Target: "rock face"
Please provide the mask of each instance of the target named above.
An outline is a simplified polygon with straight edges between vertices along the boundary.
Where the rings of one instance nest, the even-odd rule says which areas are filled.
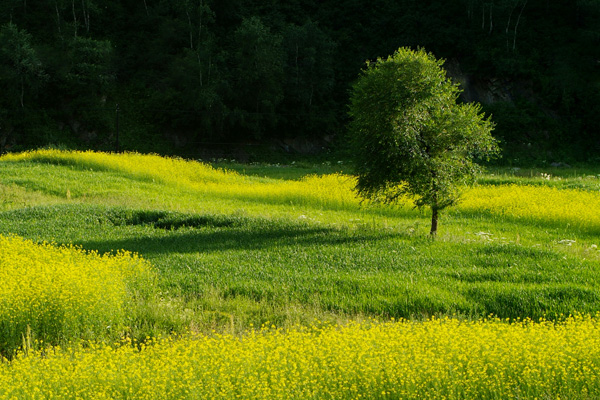
[[[517,97],[521,97],[532,98],[531,83],[525,82],[516,82],[507,78],[493,77],[479,77],[466,73],[462,70],[458,60],[453,59],[447,61],[444,65],[448,75],[453,81],[459,83],[462,90],[461,100],[467,102],[477,102],[486,105],[492,104],[498,102],[511,102]]]
[[[571,168],[571,166],[569,164],[561,162],[554,162],[550,164],[552,167],[559,168]]]

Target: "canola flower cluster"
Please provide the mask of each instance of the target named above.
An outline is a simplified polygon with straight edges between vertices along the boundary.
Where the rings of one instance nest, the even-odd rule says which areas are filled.
[[[466,193],[458,208],[465,211],[476,212],[484,212],[505,218],[512,218],[517,220],[541,223],[553,223],[593,233],[600,232],[600,207],[600,192],[565,189],[541,186],[511,185],[503,185],[499,186],[477,186]]]
[[[118,171],[135,177],[173,185],[215,198],[249,200],[259,200],[265,203],[303,205],[321,208],[334,209],[346,208],[358,209],[360,202],[353,191],[355,179],[347,175],[335,174],[320,176],[309,176],[297,181],[291,180],[285,181],[245,176],[234,171],[217,169],[205,163],[155,155],[144,155],[136,153],[113,154],[89,151],[66,151],[50,149],[3,155],[1,160],[10,162],[29,161],[71,165],[86,169]]]
[[[213,181],[224,183],[243,179],[242,176],[233,171],[217,170],[206,164],[199,162],[150,154],[146,155],[131,152],[115,154],[91,151],[69,151],[50,149],[37,150],[3,155],[1,160],[10,162],[29,161],[44,162],[58,164],[71,165],[87,169],[118,171],[126,173],[136,177],[164,182],[187,183],[203,183]]]
[[[19,237],[0,235],[0,355],[9,355],[23,344],[24,337],[30,341],[36,340],[54,344],[71,339],[105,336],[109,333],[120,334],[126,320],[127,312],[126,304],[130,299],[134,287],[152,282],[153,273],[148,263],[134,254],[124,252],[114,255],[99,255],[94,252],[87,252],[72,246],[55,246],[47,243],[37,244]]]
[[[370,321],[339,326],[298,328],[285,331],[268,328],[241,336],[228,335],[194,336],[154,340],[133,347],[127,340],[118,346],[97,345],[48,351],[43,355],[19,356],[10,362],[0,363],[0,399],[66,399],[309,399],[455,399],[478,398],[494,399],[577,398],[597,398],[600,394],[600,319],[598,315],[570,317],[559,323],[526,321],[512,322],[494,320],[464,321],[448,318],[416,322],[405,321],[381,323]]]

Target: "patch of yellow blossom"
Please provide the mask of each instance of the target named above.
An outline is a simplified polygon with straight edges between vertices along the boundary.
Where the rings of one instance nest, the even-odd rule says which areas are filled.
[[[599,398],[600,389],[600,315],[570,317],[561,322],[537,321],[506,322],[495,319],[464,321],[449,318],[433,319],[423,322],[353,323],[343,326],[298,328],[285,331],[269,328],[239,336],[231,335],[194,336],[154,340],[133,347],[128,340],[116,346],[99,345],[46,351],[43,355],[21,356],[0,365],[0,399],[26,398],[31,399],[66,398],[91,399],[367,399],[471,399]]]
[[[134,254],[124,252],[114,255],[100,255],[94,252],[87,252],[71,246],[54,246],[46,243],[38,244],[20,237],[0,235],[0,354],[9,354],[23,343],[24,336],[50,343],[58,343],[64,340],[95,337],[122,329],[126,319],[126,303],[130,298],[132,288],[144,279],[151,283],[152,275],[149,264]]]
[[[525,221],[547,223],[554,223],[591,232],[600,232],[600,192],[568,189],[559,189],[551,187],[541,186],[511,185],[500,185],[498,186],[479,186],[472,189],[465,194],[463,199],[459,204],[459,209],[467,211],[485,212],[493,215]]]
[[[86,169],[118,171],[139,178],[161,182],[192,190],[201,195],[205,194],[211,198],[219,198],[261,201],[272,204],[301,205],[335,209],[347,207],[356,209],[360,204],[353,191],[354,178],[346,175],[336,174],[320,176],[309,176],[297,181],[285,181],[245,176],[232,171],[216,169],[205,163],[155,155],[144,155],[136,153],[125,153],[115,154],[87,151],[65,151],[49,149],[3,155],[1,161],[29,161],[71,165]]]
[[[337,174],[307,176],[299,180],[286,181],[245,176],[232,171],[216,169],[205,163],[183,159],[133,153],[114,154],[88,151],[37,150],[28,152],[3,155],[1,161],[30,161],[74,165],[82,168],[117,171],[134,177],[162,182],[182,188],[192,190],[200,196],[204,195],[212,199],[234,199],[256,201],[263,203],[313,207],[334,210],[358,210],[361,203],[354,190],[355,178],[349,175]],[[600,209],[600,193],[591,191],[564,189],[542,186],[512,185],[477,186],[466,191],[456,209],[471,212],[483,212],[498,216],[534,222],[553,223],[596,232],[600,229],[600,214],[596,210]],[[399,207],[411,209],[414,203],[409,198],[402,198]]]
[[[87,169],[120,171],[141,178],[153,179],[163,182],[203,182],[218,181],[224,183],[230,180],[236,180],[244,178],[235,172],[215,169],[204,163],[177,158],[165,157],[157,155],[147,155],[136,153],[109,153],[90,151],[67,151],[51,149],[41,149],[39,150],[7,154],[2,156],[2,161],[29,161],[71,165]]]

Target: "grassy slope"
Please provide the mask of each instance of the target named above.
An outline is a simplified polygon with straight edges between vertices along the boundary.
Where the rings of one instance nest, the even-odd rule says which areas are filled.
[[[339,202],[318,196],[334,187],[311,188],[310,184],[296,181],[305,172],[317,172],[320,168],[234,166],[254,177],[218,175],[199,181],[160,172],[142,173],[110,166],[111,158],[103,165],[87,158],[69,161],[40,157],[16,162],[0,159],[0,233],[14,233],[31,239],[70,243],[102,252],[124,249],[138,252],[158,269],[162,279],[159,300],[142,311],[139,323],[143,335],[174,330],[238,330],[269,321],[281,326],[321,319],[337,321],[371,315],[386,317],[422,317],[434,314],[457,314],[477,317],[493,313],[501,317],[552,317],[577,310],[585,312],[600,309],[600,281],[598,277],[600,234],[596,225],[577,227],[549,218],[502,217],[486,210],[458,208],[444,215],[438,240],[433,242],[426,237],[428,216],[408,207],[384,208],[360,205],[341,194]],[[503,171],[484,177],[485,184],[528,184],[598,191],[598,178],[564,176],[561,180],[541,178],[537,171],[529,177]],[[278,178],[264,177],[271,173]]]

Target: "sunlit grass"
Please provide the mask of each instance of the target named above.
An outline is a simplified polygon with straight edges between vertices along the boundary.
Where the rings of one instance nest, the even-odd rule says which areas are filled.
[[[598,335],[597,318],[580,318],[552,324],[572,312],[595,314],[600,308],[600,193],[595,170],[573,175],[563,171],[499,172],[482,176],[479,185],[465,192],[461,203],[443,213],[438,238],[433,242],[428,236],[429,213],[414,209],[409,198],[394,207],[362,202],[353,193],[354,178],[336,166],[284,167],[259,166],[247,174],[239,164],[234,173],[199,162],[145,155],[66,152],[52,150],[9,155],[0,158],[0,234],[16,234],[37,242],[50,241],[95,252],[90,257],[112,257],[121,249],[141,254],[159,276],[151,296],[136,299],[118,312],[129,318],[120,330],[144,343],[142,353],[128,346],[98,345],[107,338],[97,332],[65,331],[64,338],[97,338],[68,350],[53,350],[42,358],[30,354],[0,368],[0,389],[1,396],[31,398],[34,390],[60,397],[119,398],[195,398],[212,397],[278,398],[286,387],[291,397],[391,398],[544,398],[555,392],[568,399],[581,392],[596,396],[597,342],[584,335]],[[317,378],[289,370],[294,361],[320,374]],[[28,335],[25,321],[14,334],[13,349]],[[354,323],[372,318],[385,322],[391,318],[408,318],[412,323]],[[265,322],[284,331],[250,333]],[[553,321],[538,324],[514,322],[528,317]],[[514,323],[481,320],[490,314],[509,319]],[[308,329],[315,320],[326,321],[328,328]],[[364,358],[363,341],[374,358]],[[255,357],[246,354],[244,348],[255,349]],[[445,322],[428,320],[436,315]]]
[[[18,209],[3,214],[0,229],[35,239],[79,244],[87,249],[110,253],[122,249],[139,252],[161,270],[161,279],[168,296],[183,300],[192,312],[180,321],[199,324],[201,331],[215,322],[204,318],[205,310],[234,315],[240,328],[269,319],[285,325],[332,313],[346,316],[359,314],[404,317],[451,313],[479,316],[491,313],[510,317],[552,315],[572,311],[593,311],[598,303],[597,263],[600,259],[597,212],[600,195],[593,190],[594,178],[583,180],[583,189],[560,189],[540,184],[549,181],[532,175],[538,185],[480,185],[466,192],[460,205],[444,213],[437,242],[427,240],[428,212],[415,210],[408,199],[394,207],[363,203],[353,195],[354,178],[337,173],[324,175],[304,175],[296,179],[274,179],[224,171],[199,162],[133,154],[80,153],[46,150],[2,157],[3,183],[28,193],[40,193],[63,206]],[[152,218],[177,220],[161,227]]]
[[[399,206],[387,207],[360,202],[353,190],[355,181],[352,176],[335,173],[326,175],[307,175],[297,180],[282,180],[247,176],[224,169],[216,169],[205,163],[135,153],[115,154],[88,152],[72,152],[53,150],[40,150],[33,152],[6,155],[1,159],[6,162],[17,161],[66,165],[78,168],[71,175],[66,170],[46,183],[52,187],[39,187],[44,192],[64,198],[86,200],[93,197],[128,196],[122,185],[117,185],[116,178],[110,176],[110,183],[76,180],[70,178],[87,171],[115,171],[144,181],[130,187],[129,197],[135,199],[140,191],[161,191],[161,198],[145,198],[153,205],[169,205],[174,209],[190,208],[191,197],[195,197],[201,206],[218,204],[221,212],[229,212],[248,208],[253,213],[258,208],[273,207],[275,215],[279,211],[287,214],[296,209],[300,212],[307,210],[331,211],[348,213],[391,216],[411,212],[413,204],[410,199],[405,199]],[[597,180],[595,175],[585,175],[586,180],[575,178],[582,190],[565,188],[559,189],[549,184],[557,179],[545,179],[551,175],[538,175],[536,171],[529,183],[523,181],[524,177],[504,175],[500,182],[510,183],[509,179],[516,179],[513,184],[480,185],[466,192],[455,211],[488,213],[499,218],[514,218],[561,224],[594,232],[600,230],[600,217],[596,211],[600,203],[600,191],[594,190]],[[34,177],[26,178],[22,177],[12,182],[35,185]],[[490,176],[483,180],[489,182],[497,182],[497,176]],[[326,215],[321,219],[325,222],[332,222]],[[413,210],[413,216],[422,215]],[[563,182],[569,187],[567,178]],[[175,199],[179,195],[180,205]]]
[[[316,208],[350,209],[357,210],[360,202],[353,193],[354,178],[348,175],[332,174],[322,176],[310,175],[297,180],[279,180],[266,178],[245,176],[230,170],[216,169],[205,163],[150,155],[143,155],[135,153],[113,154],[90,152],[73,152],[54,150],[39,150],[31,152],[5,155],[1,160],[7,162],[24,162],[47,163],[74,167],[84,171],[113,171],[146,181],[167,183],[173,185],[178,189],[190,189],[201,195],[207,195],[233,199],[285,205],[304,205]]]

